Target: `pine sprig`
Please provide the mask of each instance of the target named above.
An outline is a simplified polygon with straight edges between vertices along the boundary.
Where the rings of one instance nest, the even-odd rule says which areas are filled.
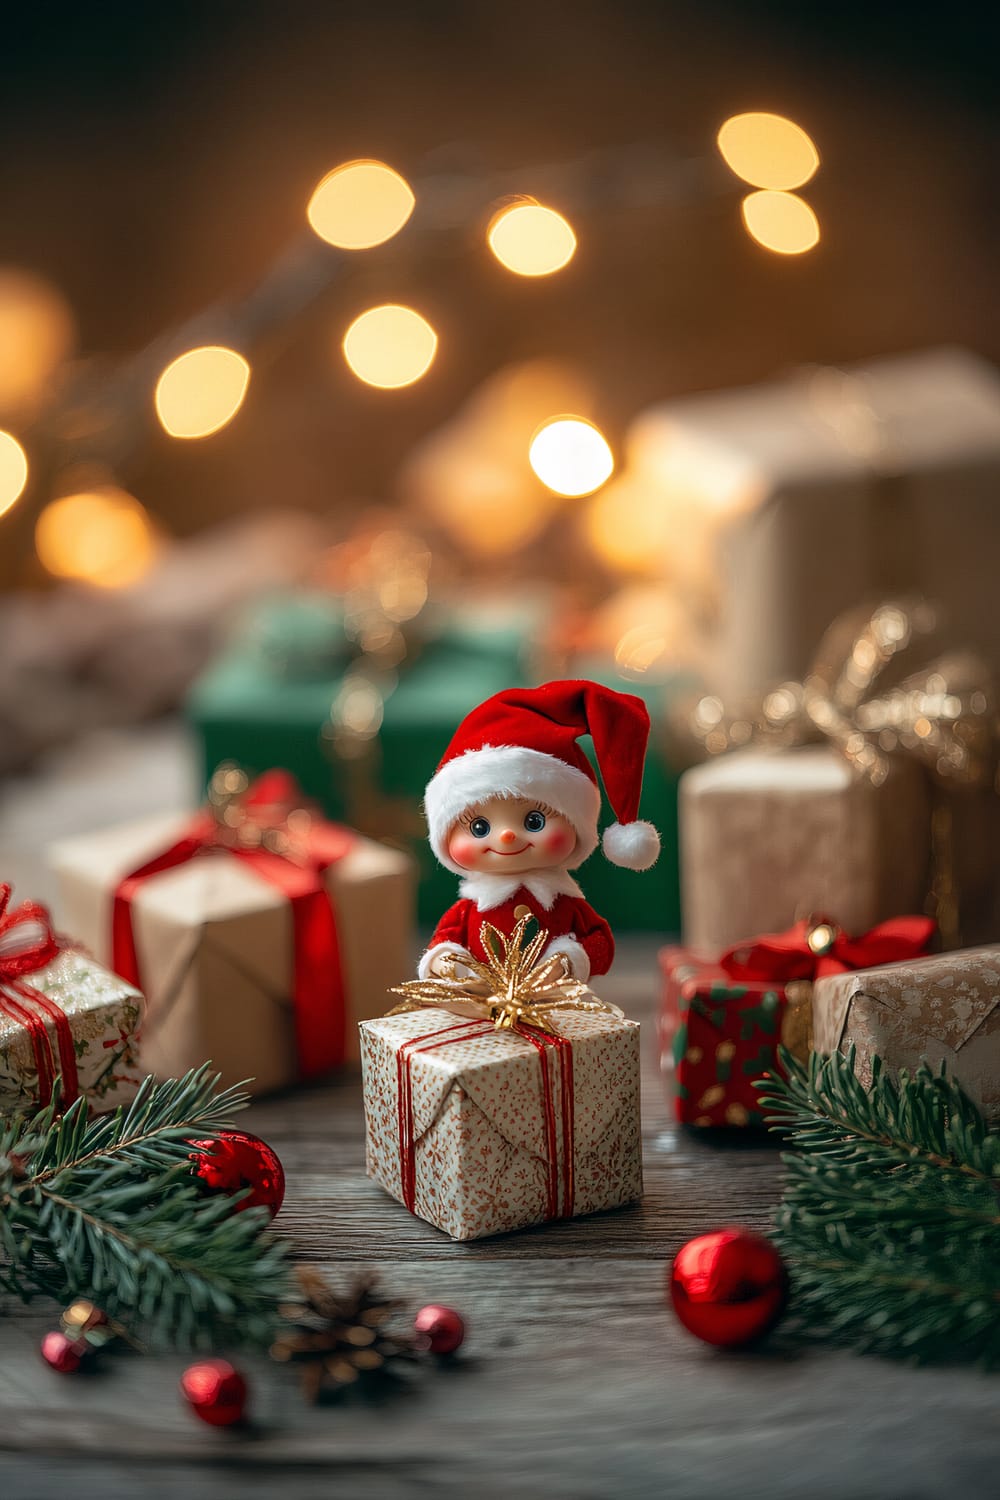
[[[782,1052],[786,1078],[770,1077],[760,1085],[771,1125],[788,1133],[798,1152],[785,1157],[788,1175],[784,1196],[775,1216],[776,1240],[789,1263],[797,1315],[810,1331],[862,1348],[924,1360],[963,1357],[1000,1365],[1000,1141],[956,1081],[925,1066],[895,1078],[874,1058],[872,1084],[866,1089],[854,1073],[854,1054],[811,1057],[807,1067]]]
[[[288,1288],[287,1245],[265,1232],[267,1210],[254,1208],[234,1215],[232,1198],[202,1196],[191,1175],[191,1141],[221,1129],[249,1100],[239,1089],[218,1090],[219,1078],[205,1066],[173,1081],[145,1080],[130,1108],[91,1122],[82,1099],[58,1117],[56,1103],[31,1118],[13,1118],[0,1128],[0,1286],[25,1299],[39,1291],[63,1300],[83,1295],[101,1306],[136,1338],[149,1343],[209,1346],[218,1341],[266,1343],[273,1332],[277,1304]]]

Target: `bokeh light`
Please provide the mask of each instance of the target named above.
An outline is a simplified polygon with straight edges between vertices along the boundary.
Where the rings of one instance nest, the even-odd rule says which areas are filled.
[[[26,455],[20,443],[8,432],[0,430],[0,517],[14,506],[25,488],[28,475],[28,463]]]
[[[670,537],[669,512],[657,487],[632,474],[625,474],[603,489],[589,504],[584,514],[584,532],[591,549],[606,565],[616,571],[644,574],[660,572]]]
[[[170,363],[159,377],[155,392],[155,406],[161,424],[172,437],[194,439],[209,436],[227,425],[242,405],[250,378],[250,367],[245,358],[234,350],[223,346],[202,346],[185,352]]]
[[[577,242],[573,229],[561,214],[533,201],[523,200],[498,211],[487,230],[488,243],[495,257],[511,271],[522,276],[537,277],[553,274],[567,265],[575,253]]]
[[[352,322],[343,339],[343,351],[348,364],[355,375],[365,383],[384,389],[395,389],[411,385],[425,374],[434,360],[439,338],[432,327],[415,309],[396,304],[387,304],[367,310]]]
[[[537,359],[502,367],[480,384],[450,419],[419,442],[404,462],[399,477],[400,492],[408,506],[444,532],[472,557],[500,558],[519,551],[540,536],[563,505],[562,499],[540,483],[528,460],[531,438],[554,411],[591,412],[597,398],[590,379],[579,368],[561,361]]]
[[[75,340],[75,327],[72,312],[61,293],[40,276],[15,268],[0,269],[0,414],[21,416],[31,413],[37,408],[55,371],[72,352]]]
[[[533,437],[529,450],[529,460],[536,475],[548,488],[563,496],[578,497],[593,493],[609,479],[614,469],[614,458],[607,440],[594,424],[579,417],[568,416],[556,418],[544,424]]]
[[[718,131],[717,144],[726,163],[735,174],[755,187],[779,190],[798,188],[810,180],[819,166],[819,153],[809,135],[790,119],[768,112],[746,112],[727,119]]]
[[[307,207],[307,215],[310,225],[319,237],[337,248],[354,250],[368,248],[384,243],[400,231],[411,216],[415,203],[415,196],[405,179],[384,163],[374,160],[357,160],[339,166],[324,177],[315,189]]]
[[[156,554],[156,535],[144,506],[122,489],[109,485],[57,498],[47,504],[37,519],[35,531],[36,550],[43,566],[56,577],[84,581],[103,588],[126,587],[138,581],[147,571]]]
[[[773,191],[758,191],[746,196],[742,203],[742,215],[747,232],[760,244],[773,252],[785,255],[798,255],[813,249],[820,240],[820,226],[814,211],[803,199],[792,193]]]

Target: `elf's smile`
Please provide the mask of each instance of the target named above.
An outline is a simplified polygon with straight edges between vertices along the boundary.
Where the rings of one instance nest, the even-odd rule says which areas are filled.
[[[503,850],[495,849],[491,846],[486,846],[484,852],[488,852],[496,854],[502,857],[511,857],[523,853],[527,850],[535,846],[529,841],[519,849],[507,850]]]

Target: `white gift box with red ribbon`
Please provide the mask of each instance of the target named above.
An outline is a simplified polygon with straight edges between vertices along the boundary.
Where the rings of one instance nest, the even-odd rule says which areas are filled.
[[[614,1015],[559,1012],[557,1035],[530,1028],[498,1031],[490,1020],[464,1019],[443,1010],[423,1009],[363,1022],[360,1026],[366,1121],[366,1157],[369,1176],[417,1215],[458,1240],[477,1238],[546,1221],[618,1207],[640,1198],[642,1189],[638,1024]]]

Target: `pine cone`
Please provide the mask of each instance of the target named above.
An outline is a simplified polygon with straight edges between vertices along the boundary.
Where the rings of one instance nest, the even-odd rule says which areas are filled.
[[[325,1393],[339,1392],[364,1378],[379,1377],[391,1372],[392,1362],[413,1359],[417,1351],[415,1341],[409,1336],[386,1333],[384,1326],[400,1303],[376,1294],[376,1276],[369,1274],[360,1278],[347,1295],[337,1295],[315,1269],[299,1266],[296,1271],[302,1295],[299,1300],[280,1306],[280,1314],[292,1327],[278,1335],[269,1352],[276,1361],[298,1363],[301,1367],[301,1385],[306,1398],[315,1403]]]

